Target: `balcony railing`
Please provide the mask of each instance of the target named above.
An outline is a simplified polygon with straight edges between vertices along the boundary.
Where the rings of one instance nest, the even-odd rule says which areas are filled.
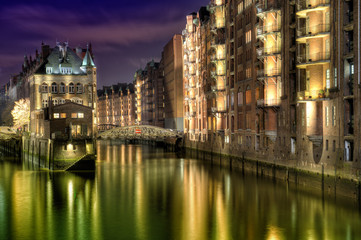
[[[256,49],[256,52],[258,57],[262,57],[268,55],[272,55],[279,54],[281,52],[281,48],[279,47],[275,47],[271,48],[260,48]]]
[[[297,29],[297,36],[299,37],[303,37],[311,35],[316,35],[322,33],[330,32],[330,24],[319,24],[309,27],[305,27]]]
[[[297,56],[297,64],[302,64],[323,61],[330,60],[330,52],[317,52],[319,53],[315,53],[307,55],[308,54],[304,55]]]
[[[280,105],[281,101],[280,99],[258,99],[257,102],[257,106],[260,107],[275,107]]]
[[[299,0],[297,4],[297,11],[307,10],[308,9],[313,9],[318,7],[330,5],[330,0],[317,0],[312,1],[312,4],[308,2],[310,1],[304,0]]]
[[[263,35],[269,33],[275,32],[279,32],[280,30],[280,25],[273,25],[269,26],[258,26],[257,29],[257,36]]]
[[[211,86],[211,88],[213,92],[220,91],[225,91],[225,87],[223,86]]]
[[[257,5],[256,3],[257,14],[260,14],[269,11],[273,10],[277,10],[280,9],[281,5],[279,0],[278,2],[277,0],[271,3],[267,1],[261,0]]]
[[[211,107],[211,111],[214,113],[221,113],[226,112],[226,109],[224,108]]]
[[[260,69],[262,70],[257,70],[257,77],[271,77],[281,75],[281,69],[276,69],[268,70]]]

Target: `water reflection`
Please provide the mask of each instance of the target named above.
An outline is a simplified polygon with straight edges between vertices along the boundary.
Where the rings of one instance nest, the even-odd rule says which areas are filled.
[[[323,203],[321,196],[315,196],[298,191],[294,187],[249,175],[244,175],[189,159],[180,159],[158,148],[119,144],[121,143],[104,141],[98,144],[98,156],[96,173],[80,174],[58,172],[52,173],[26,169],[21,165],[0,161],[0,239],[165,239],[354,239],[361,236],[360,219],[356,204],[352,202],[345,203],[326,198]]]

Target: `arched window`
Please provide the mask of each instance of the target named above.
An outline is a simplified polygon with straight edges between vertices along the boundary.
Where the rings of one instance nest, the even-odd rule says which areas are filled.
[[[59,93],[65,93],[65,85],[66,84],[62,83],[60,85]]]
[[[76,89],[76,93],[82,93],[83,92],[83,88],[82,84],[78,83],[77,82]]]
[[[60,99],[58,100],[59,104],[64,104],[65,103],[65,99]]]
[[[69,85],[69,93],[74,93],[74,85],[75,84],[71,83]]]
[[[58,100],[57,99],[53,99],[53,105],[55,106],[59,104]]]
[[[45,83],[44,82],[41,86],[41,92],[44,93],[48,93],[48,85]]]
[[[57,93],[58,91],[58,87],[56,83],[52,83],[51,88],[51,93]]]

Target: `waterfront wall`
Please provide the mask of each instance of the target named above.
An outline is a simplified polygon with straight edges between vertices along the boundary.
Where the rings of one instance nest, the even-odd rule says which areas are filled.
[[[238,144],[226,144],[223,136],[217,135],[212,135],[204,141],[193,141],[186,137],[183,142],[186,155],[198,159],[208,162],[213,165],[223,167],[227,167],[243,171],[252,172],[258,175],[267,176],[275,180],[287,181],[298,186],[310,187],[316,192],[323,194],[328,194],[332,195],[349,197],[361,200],[361,185],[359,173],[354,174],[346,167],[335,166],[313,163],[307,159],[285,158],[262,151],[256,152],[251,149],[247,150]]]
[[[89,155],[95,156],[95,150],[93,140],[72,140],[71,142],[63,140],[57,140],[47,139],[32,137],[23,136],[22,143],[22,152],[23,160],[36,165],[42,168],[52,170],[66,170],[72,167],[77,170],[93,170],[95,167],[95,158],[94,156],[92,161],[89,160]],[[83,169],[77,168],[73,166],[82,160],[82,159],[86,159],[88,167],[82,163]]]

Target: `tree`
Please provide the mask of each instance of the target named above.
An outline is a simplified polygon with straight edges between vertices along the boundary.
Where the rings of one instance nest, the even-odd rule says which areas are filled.
[[[20,100],[15,102],[15,105],[11,113],[13,117],[13,124],[15,128],[22,128],[26,125],[29,125],[30,119],[30,101],[27,97],[26,99],[20,99]]]

